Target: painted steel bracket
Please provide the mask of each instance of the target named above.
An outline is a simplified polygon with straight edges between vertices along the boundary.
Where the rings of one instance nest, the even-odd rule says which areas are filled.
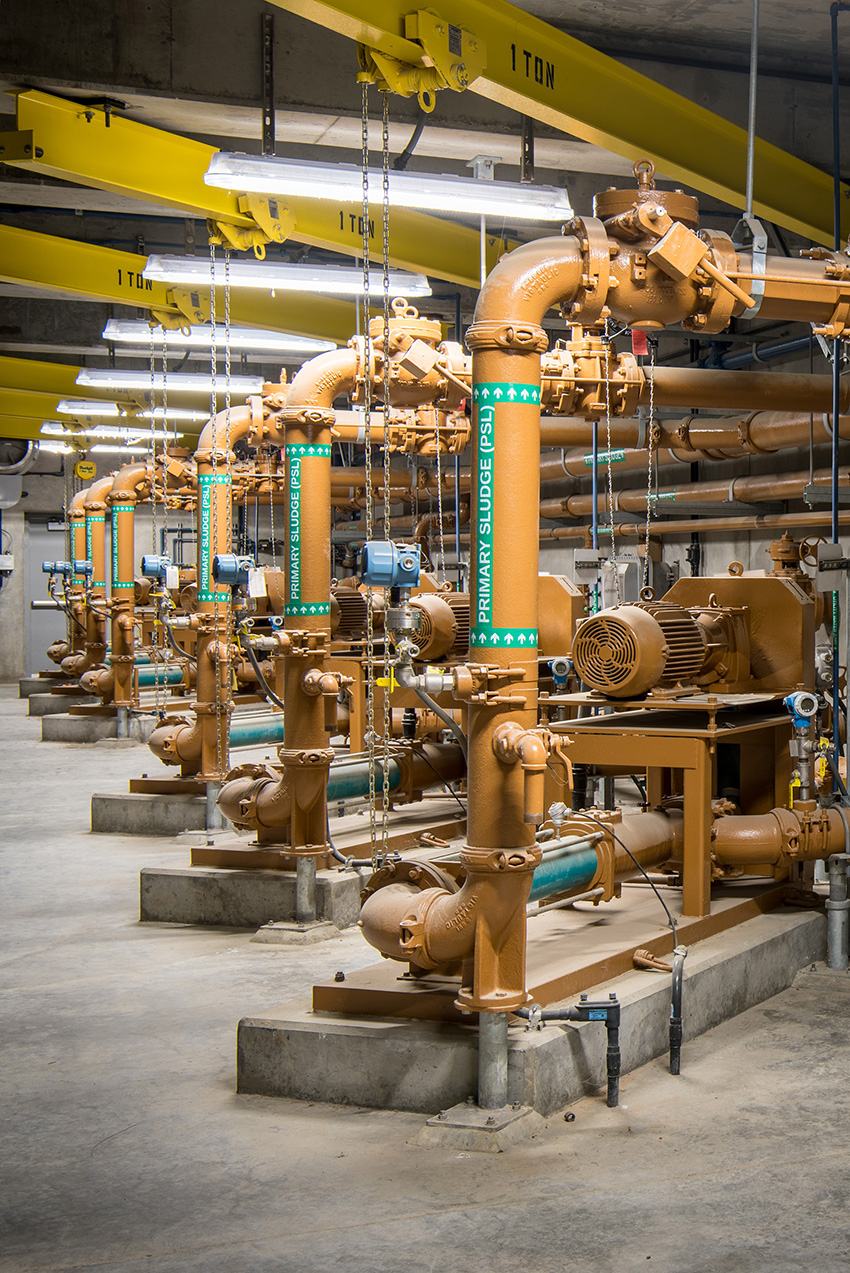
[[[425,113],[431,113],[436,103],[436,91],[447,88],[461,93],[481,74],[486,63],[486,46],[480,38],[466,28],[451,22],[431,10],[419,10],[404,17],[405,39],[422,46],[424,65],[407,62],[380,49],[358,44],[359,80],[376,84],[382,91],[391,91],[407,98],[417,93],[420,107]]]

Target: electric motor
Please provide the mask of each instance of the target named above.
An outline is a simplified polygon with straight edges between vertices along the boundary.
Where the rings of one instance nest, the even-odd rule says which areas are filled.
[[[703,679],[719,680],[727,673],[730,653],[737,654],[734,637],[736,629],[726,621],[729,615],[721,608],[692,612],[674,603],[652,601],[614,607],[582,621],[577,629],[572,652],[575,669],[585,685],[610,697],[623,698],[642,695],[654,688],[693,684]]]

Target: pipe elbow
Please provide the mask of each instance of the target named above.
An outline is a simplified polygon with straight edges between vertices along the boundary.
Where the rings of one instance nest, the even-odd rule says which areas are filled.
[[[101,696],[112,692],[114,687],[114,672],[112,668],[96,668],[86,671],[80,678],[80,684],[85,693]]]
[[[252,424],[252,412],[250,406],[243,406],[221,411],[209,420],[200,434],[194,458],[197,463],[214,462],[218,459],[225,460],[228,452],[228,441],[231,451],[234,443],[249,432]]]
[[[473,338],[472,349],[483,338],[494,335],[485,330],[492,321],[502,326],[507,320],[513,325],[504,331],[504,339],[496,338],[511,348],[545,349],[548,343],[541,327],[542,319],[549,308],[557,303],[572,304],[581,289],[583,270],[583,252],[579,239],[572,236],[560,236],[537,240],[524,244],[502,257],[488,276],[480,292],[470,333]],[[540,347],[540,334],[544,341]]]
[[[148,745],[153,754],[164,764],[179,765],[200,760],[201,753],[201,735],[199,723],[183,721],[178,723],[165,722],[154,729],[148,741]]]
[[[289,416],[292,411],[313,408],[331,410],[336,397],[353,390],[355,386],[358,366],[358,353],[354,347],[345,347],[318,355],[303,365],[291,383],[286,399],[285,411]]]

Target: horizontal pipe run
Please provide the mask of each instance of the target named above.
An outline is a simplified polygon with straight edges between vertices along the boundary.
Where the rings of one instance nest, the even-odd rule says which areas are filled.
[[[184,681],[184,669],[182,665],[167,665],[155,664],[153,665],[139,667],[137,674],[139,690],[166,686],[176,686]]]
[[[279,712],[272,712],[267,715],[240,720],[238,716],[233,716],[230,723],[229,740],[231,749],[281,743],[284,737],[283,728],[284,716]]]
[[[802,529],[829,525],[831,517],[829,506],[822,512],[749,515],[708,518],[693,517],[686,520],[674,520],[649,523],[649,534],[656,537],[689,535],[694,532],[701,534],[748,531],[764,531]],[[589,525],[577,525],[539,530],[540,542],[551,540],[574,540],[583,542],[589,538]],[[646,522],[614,523],[613,532],[616,538],[642,540],[646,533]],[[839,526],[850,526],[850,512],[843,512],[839,514]],[[611,530],[607,524],[600,527],[600,533],[610,537]]]

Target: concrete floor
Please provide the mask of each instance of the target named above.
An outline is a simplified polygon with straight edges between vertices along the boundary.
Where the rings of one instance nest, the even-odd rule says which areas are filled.
[[[159,843],[88,833],[90,792],[120,788],[143,767],[144,750],[44,744],[12,686],[0,688],[0,748],[5,798],[2,816],[2,1153],[0,1157],[0,1265],[5,1273],[93,1269],[106,1273],[263,1273],[270,1271],[377,1273],[554,1273],[569,1270],[609,1273],[730,1273],[847,1270],[850,1094],[846,1080],[850,979],[803,975],[796,987],[685,1046],[683,1076],[671,1079],[661,1059],[623,1078],[620,1110],[590,1098],[574,1105],[575,1122],[552,1119],[538,1137],[500,1156],[410,1148],[422,1117],[233,1095],[237,1018],[306,992],[314,977],[373,962],[357,932],[305,950],[259,947],[242,933],[138,925],[138,869],[184,855]]]

